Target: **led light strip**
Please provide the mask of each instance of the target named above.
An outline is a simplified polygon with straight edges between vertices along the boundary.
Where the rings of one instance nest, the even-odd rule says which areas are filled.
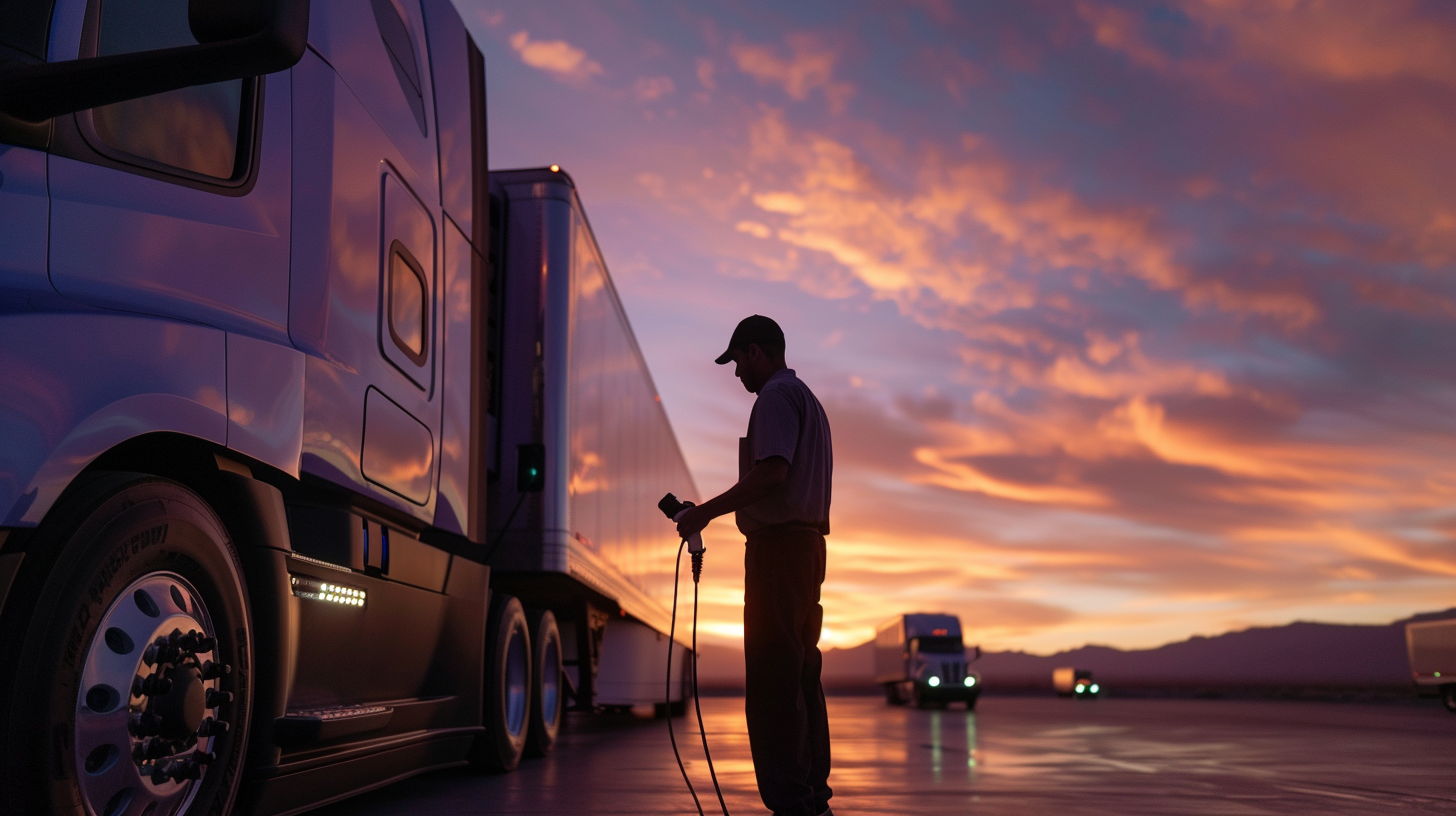
[[[367,595],[365,590],[297,575],[290,575],[293,594],[298,597],[327,602],[345,606],[362,607],[366,605]]]

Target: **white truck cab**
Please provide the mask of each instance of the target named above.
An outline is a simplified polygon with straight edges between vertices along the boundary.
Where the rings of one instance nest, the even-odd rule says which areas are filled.
[[[968,710],[973,710],[982,688],[980,675],[969,669],[958,616],[944,613],[913,613],[899,616],[877,627],[875,646],[875,682],[884,688],[887,701],[892,704],[912,703],[918,707],[942,706],[949,702],[965,702]],[[973,647],[971,661],[979,657],[979,647]]]

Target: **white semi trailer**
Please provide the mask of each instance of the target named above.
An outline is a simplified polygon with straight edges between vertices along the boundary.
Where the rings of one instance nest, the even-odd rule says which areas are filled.
[[[918,707],[942,706],[951,701],[965,701],[968,710],[973,710],[982,688],[980,675],[969,669],[958,616],[942,613],[911,613],[892,618],[877,628],[875,647],[875,682],[884,688],[887,702],[897,705],[911,702]],[[979,647],[973,647],[973,660],[980,657]]]

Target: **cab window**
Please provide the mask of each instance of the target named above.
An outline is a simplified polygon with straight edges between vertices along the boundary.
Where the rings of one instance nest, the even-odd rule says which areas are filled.
[[[93,109],[90,119],[96,136],[117,158],[212,179],[237,180],[246,174],[246,151],[240,149],[250,125],[255,82],[251,78],[191,87]],[[97,55],[102,56],[197,44],[188,26],[188,0],[102,0],[97,28]]]

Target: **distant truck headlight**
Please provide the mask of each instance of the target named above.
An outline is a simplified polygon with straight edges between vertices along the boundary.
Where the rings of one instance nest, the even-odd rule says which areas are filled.
[[[967,676],[963,682],[966,687],[973,687],[976,683],[976,678],[971,676]]]
[[[929,686],[934,687],[938,687],[940,684],[940,678],[937,676],[931,676],[927,681]]]
[[[1095,683],[1090,686],[1090,692],[1094,694],[1099,693],[1100,689],[1098,684]]]

